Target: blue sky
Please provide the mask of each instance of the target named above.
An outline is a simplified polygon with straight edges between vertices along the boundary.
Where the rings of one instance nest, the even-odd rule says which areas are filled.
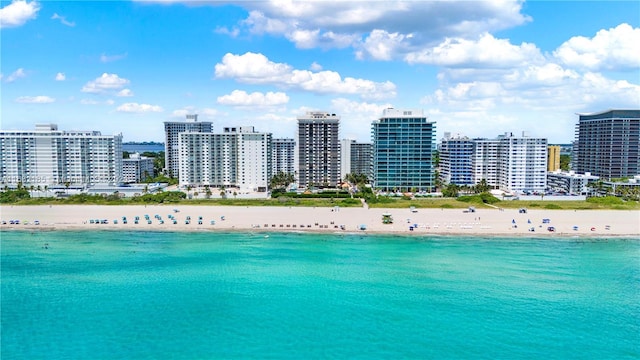
[[[533,136],[547,137],[552,144],[573,142],[577,113],[599,112],[611,108],[640,108],[640,2],[516,1],[228,1],[0,1],[0,122],[2,129],[32,129],[36,123],[56,123],[64,130],[101,130],[103,134],[122,133],[125,141],[164,141],[163,121],[183,119],[187,113],[198,113],[200,119],[214,121],[214,132],[226,126],[248,125],[278,137],[295,137],[296,117],[312,109],[341,115],[341,136],[370,142],[370,125],[387,107],[421,109],[436,124],[439,139],[445,131],[475,137],[494,137],[505,132],[527,132]]]

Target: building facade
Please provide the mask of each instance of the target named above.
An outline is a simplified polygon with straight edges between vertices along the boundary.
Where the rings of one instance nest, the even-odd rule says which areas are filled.
[[[211,133],[213,131],[211,122],[206,122],[198,121],[198,115],[196,114],[186,116],[186,121],[170,121],[164,122],[165,134],[165,171],[170,177],[179,178],[180,164],[179,134],[185,132]]]
[[[472,171],[474,185],[480,182],[484,179],[489,186],[494,189],[499,187],[498,159],[499,149],[499,141],[496,139],[473,139]]]
[[[445,133],[444,137],[441,142],[440,153],[440,179],[445,184],[468,185],[474,185],[473,168],[473,163],[474,143],[472,139],[458,134],[453,136],[449,133]]]
[[[267,190],[271,176],[271,134],[255,132],[253,127],[228,127],[221,134],[201,132],[184,132],[179,135],[180,165],[179,185],[183,187],[192,186],[237,187],[242,191],[254,191],[263,192]]]
[[[498,172],[499,188],[505,190],[516,192],[544,192],[546,188],[547,174],[547,139],[530,137],[524,132],[521,137],[515,136],[511,133],[506,133],[498,137],[499,144],[498,153]]]
[[[547,171],[551,172],[555,171],[560,170],[560,164],[561,146],[557,145],[549,145],[548,147],[547,166]]]
[[[0,131],[0,176],[3,184],[12,188],[20,184],[26,186],[46,186],[50,187],[54,185],[80,187],[84,187],[99,184],[109,184],[116,185],[122,183],[122,135],[103,135],[98,131],[59,131],[56,124],[37,124],[35,130]]]
[[[274,175],[281,172],[289,174],[295,174],[295,140],[290,138],[276,138],[272,140],[272,174]]]
[[[640,110],[608,110],[603,112],[587,114],[579,114],[579,121],[576,127],[576,140],[574,144],[574,155],[573,164],[577,173],[590,173],[604,179],[610,179],[631,177],[640,174]]]
[[[154,159],[148,157],[142,156],[138,153],[132,153],[128,159],[123,159],[123,181],[127,183],[137,183],[143,181],[149,177],[154,177]]]
[[[573,171],[565,172],[558,170],[553,172],[549,172],[547,175],[547,187],[553,191],[556,191],[562,193],[580,195],[589,195],[592,191],[588,186],[589,183],[596,182],[599,178],[588,173],[586,174],[578,174]]]
[[[236,128],[225,128],[225,133],[237,133],[237,144],[238,153],[237,157],[238,165],[238,174],[237,185],[241,191],[264,192],[268,190],[272,174],[272,133],[266,133],[256,132],[253,127],[240,127]]]
[[[323,187],[336,187],[341,180],[340,171],[340,154],[339,129],[340,117],[335,114],[325,112],[313,111],[298,117],[298,183],[300,187],[308,187],[312,186]]]
[[[370,178],[372,162],[372,143],[364,143],[358,142],[352,139],[342,139],[340,142],[340,150],[341,178],[344,179],[349,174],[363,174]]]
[[[372,123],[372,141],[373,145],[372,154],[373,161],[371,177],[375,188],[385,191],[432,191],[435,186],[435,168],[434,164],[435,140],[435,122],[428,121],[422,110],[402,110],[390,108],[384,110],[382,117]]]

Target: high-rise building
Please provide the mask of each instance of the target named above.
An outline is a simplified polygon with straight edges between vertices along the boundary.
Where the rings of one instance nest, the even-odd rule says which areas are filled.
[[[499,146],[499,141],[496,139],[473,139],[473,152],[472,163],[473,181],[476,185],[484,179],[491,188],[498,188],[499,186],[498,160]]]
[[[272,140],[272,174],[274,175],[282,172],[288,174],[295,174],[295,140],[290,138],[276,138]]]
[[[103,135],[98,131],[59,131],[56,124],[38,124],[34,131],[23,130],[7,131],[0,131],[0,177],[4,185],[13,187],[19,184],[33,186],[71,185],[75,187],[102,184],[119,185],[122,181],[122,135]]]
[[[148,157],[142,156],[138,153],[132,153],[128,159],[123,159],[123,181],[129,183],[133,183],[140,182],[144,180],[149,177],[154,177],[154,159]]]
[[[180,164],[179,186],[186,186],[238,187],[242,191],[267,191],[271,175],[271,133],[263,133],[255,132],[253,127],[227,127],[222,134],[199,132],[184,132],[179,134]]]
[[[358,142],[352,139],[343,139],[340,141],[341,171],[341,178],[344,179],[347,174],[362,174],[370,177],[372,162],[372,143],[364,143]]]
[[[186,121],[170,121],[164,122],[165,132],[165,170],[170,177],[179,178],[179,173],[180,165],[179,161],[180,157],[179,148],[179,134],[185,132],[212,133],[212,123],[199,121],[198,120],[198,114],[186,115]]]
[[[335,114],[325,112],[311,111],[302,116],[298,116],[298,155],[299,167],[298,182],[301,187],[313,186],[324,187],[335,187],[340,181],[340,158],[339,125],[340,117]]]
[[[435,186],[434,162],[435,140],[435,122],[428,121],[422,110],[401,110],[390,108],[385,110],[381,118],[372,122],[373,161],[372,172],[372,179],[374,183],[374,187],[386,191],[431,191]]]
[[[498,149],[498,172],[499,188],[506,190],[518,192],[544,192],[546,188],[547,178],[547,138],[534,138],[523,132],[521,137],[514,136],[512,133],[506,133],[498,137],[499,144]]]
[[[560,169],[560,158],[561,146],[557,145],[549,145],[548,148],[547,167],[547,171],[551,172],[556,171]]]
[[[252,127],[225,128],[225,133],[237,133],[238,148],[238,173],[237,186],[242,190],[264,192],[268,190],[272,174],[272,134],[257,132]]]
[[[445,133],[441,142],[440,155],[440,177],[444,184],[471,185],[475,185],[472,168],[473,160],[474,142],[467,137],[459,134],[453,136],[449,133]]]
[[[621,110],[617,109],[588,114],[579,114],[579,121],[576,127],[576,141],[574,145],[574,155],[573,164],[577,173],[584,174],[588,172],[603,179],[622,178],[630,177],[640,174],[640,110]]]

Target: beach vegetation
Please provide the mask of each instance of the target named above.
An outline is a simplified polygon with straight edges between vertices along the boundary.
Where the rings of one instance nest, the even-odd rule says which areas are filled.
[[[0,193],[0,203],[15,203],[21,200],[30,198],[30,194],[28,190],[24,188],[20,188],[13,190],[9,189],[5,189],[4,191]]]
[[[621,198],[613,196],[606,196],[602,197],[588,197],[586,201],[590,203],[606,205],[620,205],[624,204],[624,202]]]
[[[270,185],[272,189],[286,189],[289,185],[295,181],[294,175],[290,173],[286,173],[281,171],[271,177],[270,181]]]
[[[455,200],[467,203],[482,204],[494,204],[501,201],[490,193],[485,192],[475,195],[471,195],[459,196]]]
[[[554,203],[549,203],[544,206],[545,209],[556,210],[562,209],[563,208],[559,205]]]

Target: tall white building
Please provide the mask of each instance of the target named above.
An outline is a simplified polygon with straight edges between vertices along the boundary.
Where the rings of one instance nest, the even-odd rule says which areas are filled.
[[[148,157],[142,156],[138,153],[132,153],[128,159],[123,159],[123,181],[129,183],[135,183],[140,182],[144,180],[148,177],[154,177],[154,159]]]
[[[498,164],[499,142],[497,139],[473,139],[472,171],[473,181],[476,185],[484,179],[489,186],[493,188],[499,188],[498,169]]]
[[[116,185],[122,183],[122,135],[103,135],[98,131],[59,131],[56,124],[37,124],[35,130],[24,130],[0,131],[0,177],[3,184],[11,187],[21,184],[27,186],[71,185],[75,187],[102,184]]]
[[[184,132],[179,135],[180,164],[179,179],[180,186],[200,186],[207,185],[215,187],[238,187],[242,191],[266,191],[271,177],[271,133],[262,133],[254,131],[254,127],[230,127],[225,129],[222,134],[199,132]]]
[[[335,114],[317,111],[311,111],[302,116],[298,116],[298,156],[299,186],[304,187],[310,186],[329,187],[335,187],[340,181],[340,158],[339,125],[340,117]]]
[[[499,187],[506,190],[520,192],[542,192],[546,189],[547,179],[547,139],[530,137],[524,132],[521,137],[514,136],[512,133],[506,133],[498,137],[499,142],[498,165],[498,169]]]
[[[199,121],[197,113],[190,115],[186,115],[186,121],[170,121],[164,122],[165,132],[165,169],[168,175],[179,179],[180,162],[179,161],[180,157],[179,142],[179,134],[185,132],[212,133],[212,123]]]
[[[272,141],[272,174],[274,175],[280,172],[291,174],[295,174],[295,140],[290,138],[274,138]]]
[[[251,127],[225,128],[225,132],[233,133],[237,133],[238,149],[238,175],[237,184],[241,191],[267,192],[272,175],[272,134],[256,132],[252,126]]]

